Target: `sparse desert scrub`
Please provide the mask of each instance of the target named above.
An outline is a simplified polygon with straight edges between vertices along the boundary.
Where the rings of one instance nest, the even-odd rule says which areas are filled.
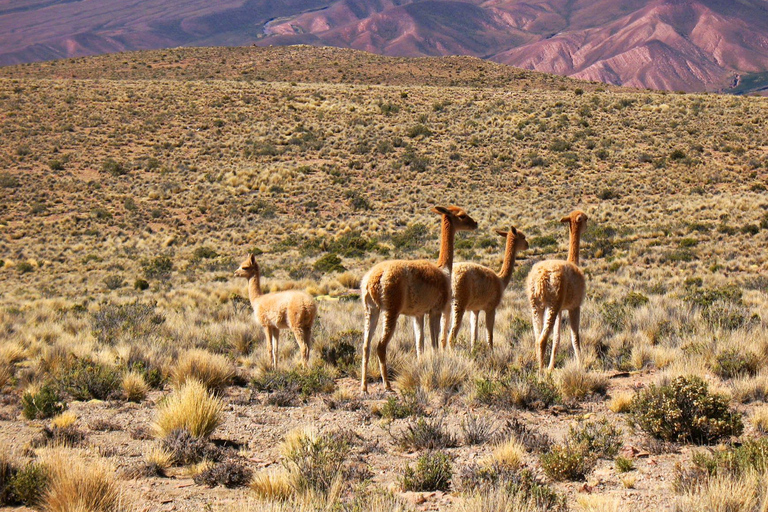
[[[203,384],[193,379],[188,379],[180,387],[176,389],[158,406],[153,427],[155,435],[159,438],[164,438],[173,431],[178,430],[188,431],[193,437],[204,438],[210,435],[222,421],[223,402],[218,398],[212,395]]]
[[[573,400],[578,401],[590,396],[599,395],[604,395],[608,385],[607,379],[604,377],[591,372],[573,363],[570,363],[556,374],[555,380],[559,391],[564,400]]]
[[[182,386],[188,379],[193,379],[203,384],[207,389],[218,391],[230,383],[234,373],[234,368],[231,361],[223,355],[211,353],[202,349],[192,349],[180,355],[172,371],[172,380],[176,386]]]
[[[431,419],[421,417],[411,421],[399,432],[392,435],[397,445],[404,450],[432,450],[458,446],[458,441],[454,435],[445,428],[443,418],[438,417]]]
[[[32,386],[23,393],[21,402],[24,416],[28,419],[44,419],[55,415],[66,409],[66,404],[60,395],[51,384],[44,384],[40,386]]]
[[[434,491],[439,490],[446,491],[450,488],[453,470],[453,466],[450,458],[446,453],[438,451],[430,451],[418,457],[414,466],[407,465],[401,479],[401,484],[404,491]]]
[[[284,458],[283,465],[290,476],[291,484],[295,492],[302,493],[310,492],[321,493],[328,493],[341,480],[342,470],[350,449],[348,442],[341,432],[321,434],[311,429],[301,429],[290,432],[279,447]]]

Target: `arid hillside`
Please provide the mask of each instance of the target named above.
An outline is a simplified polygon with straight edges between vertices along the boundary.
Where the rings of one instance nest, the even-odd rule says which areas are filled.
[[[768,317],[768,195],[768,105],[763,98],[639,91],[544,75],[465,57],[394,59],[344,49],[254,48],[161,50],[2,68],[0,75],[0,394],[1,503],[39,509],[80,499],[72,489],[97,489],[106,510],[223,510],[320,511],[335,503],[342,510],[710,510],[756,511],[766,498]],[[387,354],[396,393],[383,392],[374,353],[368,395],[359,395],[363,309],[358,299],[360,278],[374,263],[391,258],[437,258],[439,222],[431,207],[456,204],[465,208],[480,228],[456,235],[455,258],[501,268],[503,241],[493,230],[522,230],[531,246],[520,254],[497,316],[494,352],[483,339],[471,350],[466,324],[453,350],[437,350],[416,361],[411,323],[402,319]],[[589,217],[580,251],[588,292],[581,312],[582,368],[575,367],[566,327],[553,374],[538,373],[525,279],[535,261],[566,256],[567,230],[558,220],[578,207]],[[309,368],[303,370],[293,337],[282,331],[278,368],[272,368],[262,330],[253,323],[244,280],[232,275],[248,252],[260,262],[263,291],[303,288],[319,303]]]

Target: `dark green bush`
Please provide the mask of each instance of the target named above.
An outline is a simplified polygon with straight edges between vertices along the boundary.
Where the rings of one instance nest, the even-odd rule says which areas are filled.
[[[169,257],[165,256],[159,256],[152,259],[142,262],[142,266],[144,274],[147,279],[158,279],[164,281],[170,278],[173,267],[173,263]]]
[[[283,465],[289,473],[295,476],[294,484],[299,492],[312,491],[324,493],[330,489],[336,479],[342,472],[344,463],[350,451],[349,436],[343,431],[313,436],[309,435],[303,436],[284,454]]]
[[[432,135],[432,131],[426,126],[422,124],[417,124],[412,126],[406,131],[406,135],[411,138],[415,138],[421,136],[428,136]]]
[[[505,407],[517,407],[531,410],[542,409],[561,401],[561,396],[550,375],[538,375],[535,371],[525,370],[516,370],[501,380],[482,378],[475,380],[475,400],[483,404]]]
[[[127,174],[128,170],[121,162],[114,161],[116,160],[109,158],[102,163],[102,171],[107,173],[113,176],[118,176],[122,175]]]
[[[644,390],[637,392],[632,401],[631,408],[631,420],[637,427],[658,439],[675,442],[690,442],[698,444],[710,444],[728,436],[739,436],[743,430],[741,414],[729,409],[727,397],[710,393],[707,385],[701,378],[694,376],[684,377],[676,377],[670,384],[652,385]]]
[[[618,452],[622,444],[621,439],[621,430],[609,423],[606,418],[598,422],[587,422],[579,426],[571,426],[568,435],[568,441],[575,445],[583,445],[587,453],[589,453],[599,458],[613,458]]]
[[[568,508],[565,496],[560,495],[548,485],[537,478],[531,470],[527,469],[520,471],[496,465],[473,464],[462,469],[454,485],[460,492],[471,493],[478,491],[488,491],[495,488],[502,488],[510,497],[509,503],[522,503],[535,504],[535,507],[529,511],[566,512]]]
[[[34,270],[34,266],[30,263],[25,261],[22,261],[18,263],[17,262],[16,269],[20,274],[25,274],[33,271]]]
[[[387,401],[374,412],[383,418],[392,419],[402,419],[411,416],[417,416],[424,413],[424,406],[422,397],[415,393],[404,393],[401,398],[392,396],[388,397]]]
[[[236,460],[230,459],[215,465],[195,475],[194,482],[199,485],[204,485],[211,487],[222,486],[228,488],[235,488],[244,486],[249,483],[252,474],[251,470]]]
[[[322,273],[343,272],[347,269],[342,265],[342,261],[339,256],[333,253],[328,253],[323,256],[313,263],[314,270]]]
[[[328,345],[322,347],[320,354],[322,360],[327,363],[339,369],[341,374],[353,377],[357,375],[357,369],[358,363],[356,345],[362,337],[361,331],[352,329],[335,334],[329,341]]]
[[[56,389],[51,384],[43,384],[35,393],[25,392],[22,397],[22,411],[24,416],[29,420],[49,418],[62,412],[67,406]]]
[[[401,485],[404,491],[415,491],[419,492],[428,491],[447,491],[450,489],[452,474],[452,463],[450,458],[446,453],[439,452],[429,452],[420,456],[417,460],[415,468],[407,465],[401,480]]]

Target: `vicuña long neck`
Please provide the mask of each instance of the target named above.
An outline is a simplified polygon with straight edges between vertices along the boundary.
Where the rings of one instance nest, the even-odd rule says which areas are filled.
[[[504,258],[501,270],[497,275],[502,281],[505,287],[509,284],[514,268],[516,256],[515,245],[516,242],[514,238],[507,237]]]
[[[569,245],[568,262],[572,263],[578,266],[579,264],[580,235],[577,228],[576,230],[572,226],[569,230]]]
[[[249,298],[252,303],[262,295],[260,284],[260,276],[258,272],[255,275],[249,278],[248,283],[248,288]]]
[[[452,271],[452,267],[454,254],[454,245],[455,229],[450,219],[445,214],[442,218],[441,229],[441,243],[439,256],[437,266],[448,271],[450,273]]]

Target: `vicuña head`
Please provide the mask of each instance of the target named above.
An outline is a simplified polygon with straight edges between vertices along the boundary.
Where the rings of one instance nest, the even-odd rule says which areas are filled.
[[[245,259],[240,265],[240,267],[236,270],[234,275],[237,277],[243,277],[249,279],[254,276],[259,275],[259,267],[255,259],[254,254],[249,254]]]

